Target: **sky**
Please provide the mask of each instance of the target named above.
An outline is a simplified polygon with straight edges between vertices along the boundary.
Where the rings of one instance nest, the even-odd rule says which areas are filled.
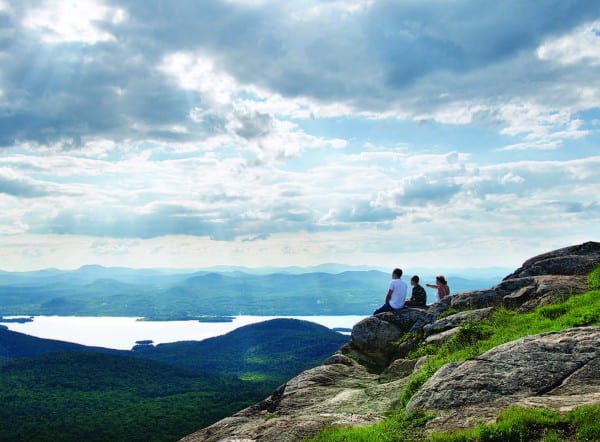
[[[74,1],[0,0],[0,270],[21,271],[47,268],[71,269],[88,264],[142,268],[198,268],[216,265],[267,266],[307,266],[330,262],[383,267],[515,267],[536,254],[600,238],[600,1],[333,0]]]

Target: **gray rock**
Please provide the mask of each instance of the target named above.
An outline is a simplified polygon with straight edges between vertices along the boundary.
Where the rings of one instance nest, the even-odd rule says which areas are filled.
[[[540,306],[547,305],[563,300],[574,294],[580,294],[588,290],[587,276],[581,276],[577,275],[571,276],[553,275],[535,276],[535,291],[528,294],[529,299],[517,309],[521,312],[526,312]]]
[[[497,347],[474,359],[458,364],[448,364],[441,369],[416,393],[407,406],[409,410],[418,409],[449,409],[484,403],[492,403],[498,399],[517,398],[547,395],[569,391],[577,391],[582,394],[589,393],[600,393],[600,370],[596,370],[600,356],[600,327],[581,327],[554,333],[546,333],[520,339]]]
[[[406,359],[396,359],[391,363],[385,371],[381,374],[380,379],[387,381],[394,379],[399,379],[404,378],[408,376],[413,373],[417,360],[415,359],[410,360]]]
[[[490,316],[494,309],[493,307],[487,307],[482,309],[470,310],[464,311],[445,317],[434,322],[423,326],[423,331],[428,335],[441,332],[458,326],[470,321],[479,321],[487,318]]]
[[[432,334],[426,338],[423,342],[424,345],[440,345],[447,341],[459,332],[459,327],[455,327],[450,329],[438,333]]]
[[[370,373],[361,365],[330,364],[319,366],[304,372],[289,381],[270,397],[266,400],[269,406],[254,405],[182,439],[186,442],[216,442],[240,440],[263,441],[297,441],[314,435],[323,428],[332,425],[363,425],[372,424],[382,420],[387,412],[394,407],[401,389],[405,384],[404,379],[381,383],[382,379],[378,376]]]
[[[351,335],[351,340],[348,346],[344,348],[344,353],[353,356],[358,360],[374,370],[385,368],[394,357],[396,350],[396,343],[405,333],[402,329],[390,322],[383,319],[384,315],[390,316],[394,314],[383,314],[366,318],[358,323],[354,326]]]
[[[451,302],[454,295],[450,295],[452,296],[447,297],[440,301],[430,305],[427,311],[433,318],[437,318],[443,312],[450,308]]]
[[[539,255],[525,261],[521,267],[504,279],[509,279],[529,276],[546,275],[586,275],[596,267],[600,262],[600,243],[591,241],[581,244],[567,247]]]
[[[388,312],[365,318],[354,326],[351,335],[351,340],[349,344],[342,348],[342,353],[354,359],[368,367],[373,371],[380,372],[386,368],[392,360],[405,356],[417,346],[424,326],[433,321],[434,317],[426,310],[407,308],[396,312]]]
[[[326,359],[323,363],[323,365],[339,364],[343,364],[348,366],[352,366],[356,364],[356,362],[352,359],[338,352]]]
[[[484,308],[497,305],[501,303],[504,293],[498,291],[493,288],[492,289],[482,290],[476,290],[460,292],[451,297],[451,307],[458,310],[477,309]]]

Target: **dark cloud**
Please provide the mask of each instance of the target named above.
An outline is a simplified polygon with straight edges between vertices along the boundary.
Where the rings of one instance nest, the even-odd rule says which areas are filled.
[[[412,85],[413,81],[430,73],[441,71],[461,73],[495,64],[507,58],[516,56],[522,51],[532,51],[546,38],[568,31],[580,22],[597,19],[600,9],[595,2],[580,1],[568,2],[523,2],[515,0],[500,2],[483,2],[461,1],[449,3],[442,1],[420,1],[404,2],[384,1],[375,3],[364,23],[373,50],[378,54],[380,62],[384,67],[389,85],[402,89]]]
[[[11,14],[0,14],[0,61],[0,89],[3,93],[0,109],[0,146],[26,141],[49,143],[68,138],[77,145],[82,136],[100,135],[114,139],[157,138],[167,140],[192,140],[226,130],[226,118],[218,111],[208,111],[200,122],[189,119],[190,110],[203,105],[200,94],[182,90],[157,68],[167,55],[180,50],[208,54],[219,68],[245,84],[253,84],[286,96],[308,96],[319,100],[348,102],[368,110],[384,110],[403,102],[403,108],[418,112],[435,104],[448,89],[458,96],[503,94],[521,74],[519,66],[526,66],[529,82],[543,81],[541,69],[534,67],[532,50],[547,37],[555,36],[600,15],[600,2],[583,1],[525,2],[515,0],[502,2],[442,1],[379,2],[361,12],[344,16],[342,21],[332,12],[298,21],[290,16],[291,3],[275,2],[259,8],[219,1],[179,1],[170,3],[143,0],[112,4],[126,9],[126,20],[116,24],[100,20],[94,24],[114,36],[114,40],[90,44],[76,42],[41,45],[35,32],[21,27],[28,7],[42,3],[11,4]],[[251,139],[268,133],[270,117],[264,113],[237,115],[237,135]],[[169,130],[168,125],[186,125],[186,132]],[[419,88],[406,89],[418,80]]]

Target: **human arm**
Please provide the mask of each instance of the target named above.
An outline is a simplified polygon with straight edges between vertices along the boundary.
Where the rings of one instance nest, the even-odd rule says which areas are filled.
[[[390,302],[393,291],[392,289],[389,289],[387,295],[386,294],[386,298],[385,302],[388,303]]]

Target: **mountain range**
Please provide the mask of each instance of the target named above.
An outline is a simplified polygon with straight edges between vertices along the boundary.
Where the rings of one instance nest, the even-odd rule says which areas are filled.
[[[268,315],[294,316],[311,315],[369,315],[383,300],[390,278],[389,273],[378,270],[350,270],[339,273],[318,272],[296,273],[283,269],[276,273],[247,273],[239,269],[218,272],[207,270],[191,272],[86,266],[70,271],[48,269],[31,272],[0,272],[0,315],[68,315],[91,316],[132,316],[150,319],[191,319],[203,316]],[[451,275],[447,277],[453,292],[486,287],[497,282],[502,278],[499,272],[496,276]],[[420,274],[423,282],[434,281],[434,275]],[[434,302],[434,292],[429,290],[429,302]],[[333,264],[325,267],[333,270]]]

